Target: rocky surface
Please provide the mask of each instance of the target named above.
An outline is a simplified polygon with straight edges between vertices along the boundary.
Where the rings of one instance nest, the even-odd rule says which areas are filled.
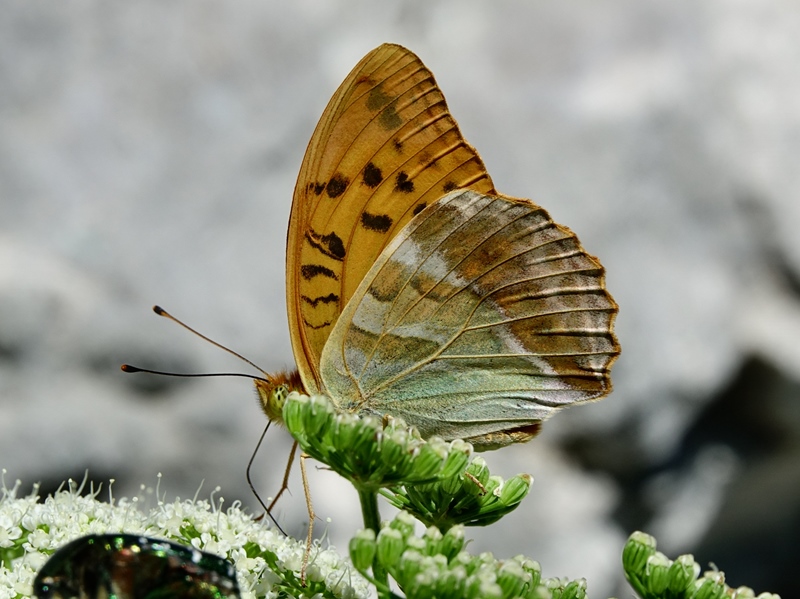
[[[378,3],[175,0],[128,3],[1,0],[0,19],[0,463],[9,478],[51,484],[89,469],[93,481],[114,477],[116,494],[130,494],[164,474],[160,492],[190,497],[205,478],[204,494],[219,484],[225,497],[255,505],[244,480],[244,467],[264,424],[247,381],[148,379],[119,373],[120,362],[180,371],[242,371],[242,364],[148,313],[154,302],[272,371],[292,363],[284,305],[284,238],[295,175],[314,125],[335,87],[362,55],[385,40],[402,43],[418,53],[435,74],[466,137],[479,149],[500,191],[533,199],[574,230],[607,267],[609,288],[621,306],[617,329],[624,351],[615,368],[615,394],[602,402],[557,416],[534,443],[487,456],[492,468],[504,474],[531,471],[536,480],[530,499],[498,529],[476,530],[473,550],[492,550],[499,558],[522,552],[541,561],[546,576],[587,576],[593,597],[628,593],[619,582],[619,553],[625,536],[636,527],[655,533],[666,553],[694,552],[701,563],[713,560],[733,582],[791,595],[790,567],[799,558],[800,334],[800,84],[799,5],[783,0],[640,2],[636,0],[573,0],[555,3],[451,1]],[[332,518],[327,534],[340,547],[359,520],[356,494],[330,472],[314,472],[318,514]],[[285,433],[272,433],[257,461],[256,485],[266,496],[278,488],[288,445]],[[302,532],[305,511],[298,478],[279,513],[292,531]]]

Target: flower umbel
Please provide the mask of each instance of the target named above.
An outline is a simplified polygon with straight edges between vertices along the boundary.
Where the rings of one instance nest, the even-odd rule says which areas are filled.
[[[529,474],[519,474],[505,481],[500,476],[491,476],[483,458],[479,456],[474,458],[464,471],[448,478],[425,484],[394,486],[380,492],[394,506],[410,512],[428,526],[435,526],[444,532],[458,523],[468,526],[483,526],[491,524],[515,509],[528,494],[533,480]]]
[[[631,585],[641,599],[721,599],[726,598],[747,599],[780,599],[778,595],[770,593],[755,594],[753,590],[747,587],[731,588],[726,585],[724,573],[719,571],[707,571],[699,578],[701,567],[695,561],[692,555],[681,555],[674,561],[656,550],[656,540],[651,536],[638,531],[631,534],[623,550],[622,559],[625,575]]]
[[[60,547],[81,536],[111,533],[127,533],[165,539],[224,557],[236,567],[241,597],[250,598],[272,596],[367,597],[369,592],[367,582],[332,549],[315,548],[311,555],[306,588],[300,585],[300,567],[305,549],[304,543],[285,537],[241,510],[237,504],[223,511],[221,498],[215,503],[205,500],[177,500],[171,503],[160,502],[150,509],[139,508],[140,499],[113,498],[109,503],[98,501],[96,492],[83,496],[78,485],[70,481],[68,490],[61,491],[39,503],[36,490],[24,497],[18,497],[19,482],[11,489],[3,488],[3,496],[0,500],[0,537],[7,539],[0,547],[0,599],[20,599],[31,596],[33,579],[46,560]]]
[[[401,419],[389,419],[383,421],[373,416],[360,417],[349,413],[338,413],[325,396],[307,396],[292,392],[286,400],[283,411],[284,423],[305,453],[327,465],[361,489],[376,489],[392,485],[431,482],[457,474],[466,467],[473,448],[465,442],[447,443],[438,438],[424,440],[415,429],[407,427]]]
[[[361,491],[379,491],[392,504],[411,513],[428,526],[433,525],[444,531],[457,524],[474,525],[491,524],[517,507],[530,489],[533,478],[526,474],[518,475],[504,482],[502,478],[491,476],[483,458],[473,456],[471,444],[459,440],[446,442],[439,438],[422,439],[414,428],[408,428],[401,419],[385,419],[338,413],[324,396],[308,397],[293,392],[284,405],[283,417],[287,427],[306,453],[324,463],[349,480]]]
[[[379,581],[374,581],[369,568],[375,565],[389,573],[408,598],[474,599],[487,597],[501,599],[521,598],[542,599],[559,599],[564,598],[583,599],[586,595],[586,584],[584,580],[572,581],[553,579],[542,580],[539,564],[522,556],[518,556],[508,560],[496,560],[489,552],[474,556],[465,551],[464,526],[456,525],[443,534],[435,527],[429,527],[421,537],[414,534],[413,521],[407,513],[400,512],[395,519],[385,525],[376,537],[372,531],[362,531],[355,536],[350,545],[351,560],[363,575],[373,580],[380,591],[389,592]]]

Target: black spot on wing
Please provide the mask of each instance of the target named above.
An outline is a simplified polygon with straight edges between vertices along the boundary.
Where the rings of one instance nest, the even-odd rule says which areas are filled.
[[[333,232],[326,235],[320,235],[310,229],[306,234],[306,238],[313,247],[325,255],[331,258],[339,261],[343,260],[346,255],[346,251],[343,243],[340,237]]]
[[[376,82],[369,75],[363,74],[356,79],[356,85],[360,86],[364,85],[369,86],[375,86]]]
[[[395,99],[387,106],[382,110],[378,118],[378,121],[382,128],[390,131],[399,128],[403,123],[403,119],[396,111],[397,100]]]
[[[363,182],[370,188],[375,188],[382,182],[383,178],[381,170],[371,162],[368,162],[363,171]]]
[[[308,190],[313,192],[317,196],[321,195],[325,189],[326,185],[325,183],[321,183],[319,182],[315,183],[311,181],[308,185]]]
[[[306,319],[304,317],[303,321],[306,327],[312,329],[321,329],[331,325],[331,321],[326,321],[318,325],[315,325],[311,323]]]
[[[382,85],[378,85],[370,91],[367,97],[366,105],[369,110],[374,112],[381,109],[391,102],[392,98],[385,93],[382,88]]]
[[[427,207],[427,203],[423,202],[414,207],[413,211],[413,215],[415,216],[425,209]]]
[[[392,218],[384,214],[372,214],[365,211],[361,215],[361,223],[363,227],[369,230],[384,233],[389,230],[393,223]]]
[[[311,298],[302,294],[301,298],[303,301],[314,307],[321,303],[326,304],[339,301],[339,296],[335,294],[331,293],[326,296],[320,296],[315,298]]]
[[[405,193],[412,193],[414,190],[414,182],[408,178],[408,174],[402,171],[398,175],[395,183],[395,190]]]
[[[376,112],[381,111],[378,115],[378,122],[385,130],[395,130],[403,124],[403,120],[396,111],[396,107],[398,99],[387,94],[382,90],[382,85],[378,85],[371,90],[367,96],[366,103],[366,108],[372,112]]]
[[[444,183],[443,187],[443,191],[447,193],[448,193],[457,189],[457,185],[454,181],[449,180]]]
[[[344,193],[349,183],[349,179],[338,173],[329,180],[326,186],[327,193],[329,197],[334,198],[338,197]]]
[[[402,153],[403,149],[403,143],[399,140],[395,138],[395,139],[392,140],[392,143],[393,147],[397,153]]]
[[[301,266],[301,276],[306,280],[310,280],[317,276],[322,276],[337,280],[339,279],[335,272],[325,266],[314,264],[308,264]]]

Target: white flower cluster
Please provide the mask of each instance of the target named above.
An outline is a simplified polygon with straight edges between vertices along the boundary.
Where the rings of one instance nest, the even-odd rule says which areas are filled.
[[[82,488],[69,480],[68,490],[62,490],[40,503],[36,487],[27,497],[17,497],[21,481],[9,489],[3,480],[0,502],[0,599],[17,599],[31,596],[34,577],[53,551],[75,539],[89,534],[126,533],[166,539],[225,557],[235,565],[242,599],[278,597],[277,587],[286,573],[298,578],[306,545],[302,542],[285,537],[241,510],[238,503],[223,511],[221,507],[223,500],[213,501],[193,499],[168,503],[159,500],[154,508],[139,508],[140,499],[113,498],[109,492],[109,503],[97,500],[99,491],[81,496]],[[368,583],[334,550],[315,547],[311,554],[307,575],[310,581],[323,581],[329,592],[346,599],[368,596]],[[271,570],[261,552],[277,556],[277,567]],[[246,546],[250,549],[251,558],[247,556]],[[255,544],[261,551],[252,551]]]

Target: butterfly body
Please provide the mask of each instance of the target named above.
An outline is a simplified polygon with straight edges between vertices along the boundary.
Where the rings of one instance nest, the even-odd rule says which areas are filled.
[[[562,406],[602,397],[611,390],[609,368],[620,350],[611,328],[618,308],[605,289],[603,266],[583,249],[572,231],[554,223],[543,209],[528,200],[498,195],[476,151],[463,139],[430,72],[411,51],[386,44],[366,55],[332,97],[309,144],[295,191],[287,244],[287,299],[293,346],[303,390],[327,394],[339,410],[402,417],[423,434],[471,440],[478,449],[490,449],[529,439],[539,431],[542,421]],[[257,384],[263,402],[267,403],[277,385]]]

